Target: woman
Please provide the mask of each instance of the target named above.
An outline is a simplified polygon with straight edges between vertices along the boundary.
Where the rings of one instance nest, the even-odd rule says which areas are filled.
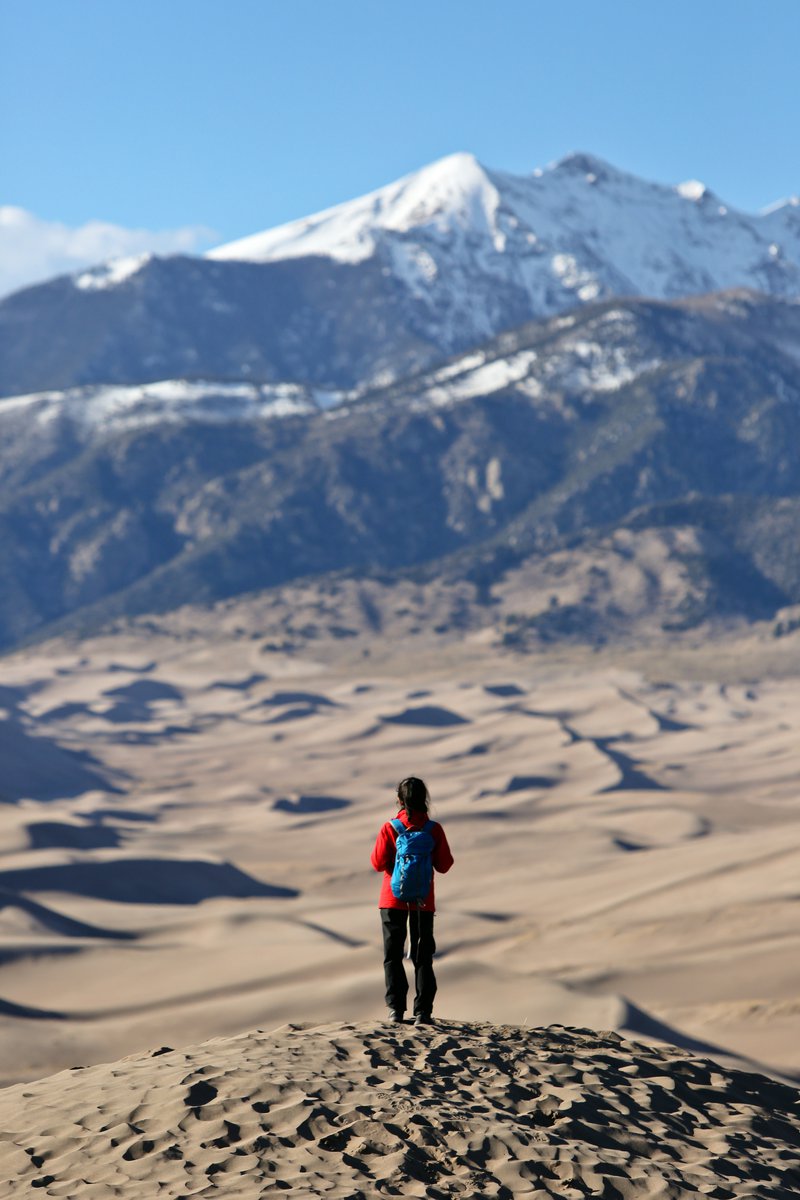
[[[410,923],[410,956],[415,968],[415,1025],[430,1023],[433,1003],[437,988],[432,962],[435,951],[433,929],[435,906],[433,874],[426,897],[414,901],[397,898],[392,889],[392,874],[395,864],[398,836],[403,837],[403,830],[424,831],[432,837],[431,864],[434,871],[447,873],[454,861],[442,826],[428,817],[429,795],[425,783],[417,777],[407,777],[396,788],[400,807],[394,822],[388,820],[381,828],[371,855],[372,867],[383,874],[379,903],[383,934],[386,1001],[392,1022],[404,1021],[408,986],[403,961],[407,927]]]

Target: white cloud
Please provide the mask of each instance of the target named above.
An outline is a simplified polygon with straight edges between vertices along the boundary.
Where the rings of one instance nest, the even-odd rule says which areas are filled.
[[[219,239],[212,229],[201,226],[194,226],[162,231],[126,228],[100,221],[90,221],[78,227],[41,219],[19,207],[0,205],[0,296],[60,274],[75,272],[119,256],[130,256],[150,252],[160,254],[200,252]]]

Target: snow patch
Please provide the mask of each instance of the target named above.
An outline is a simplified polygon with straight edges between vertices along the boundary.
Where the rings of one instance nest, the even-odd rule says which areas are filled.
[[[616,323],[630,325],[635,324],[634,319],[630,311],[617,309],[609,309],[602,314],[600,318],[600,323]]]
[[[581,339],[564,344],[565,354],[549,361],[547,365],[547,375],[550,382],[573,392],[607,392],[614,391],[636,379],[640,374],[656,368],[661,360],[653,358],[637,362],[632,360],[627,348]]]
[[[429,251],[412,243],[393,243],[390,247],[392,262],[392,273],[404,283],[412,295],[425,296],[429,286],[438,276],[438,268],[435,260]]]
[[[501,462],[496,456],[488,461],[485,471],[485,491],[477,497],[476,504],[478,509],[486,514],[490,513],[494,503],[503,499],[505,494],[502,479],[502,471]],[[473,486],[477,486],[477,475]]]
[[[675,189],[681,197],[695,202],[701,200],[705,195],[708,189],[705,184],[697,180],[689,180],[678,184]]]
[[[470,354],[465,355],[435,372],[432,378],[437,382],[443,382],[455,376],[459,376],[473,370],[485,362],[485,351],[477,351]]]
[[[86,438],[159,425],[197,422],[223,424],[235,421],[255,421],[316,413],[334,408],[351,398],[350,394],[310,389],[294,384],[219,383],[178,379],[133,386],[95,386],[39,393],[0,400],[0,423],[21,414],[42,426],[61,419]]]
[[[447,386],[435,385],[422,393],[423,406],[445,407],[469,399],[494,394],[518,383],[526,378],[537,358],[536,351],[524,350],[505,358],[497,359],[463,372],[457,376],[453,373]],[[440,373],[433,378],[442,378]],[[416,407],[421,407],[417,401]]]
[[[128,279],[140,271],[144,265],[152,259],[153,255],[148,253],[138,255],[121,257],[110,260],[78,275],[73,277],[74,286],[82,290],[102,290],[116,286]]]
[[[558,277],[565,288],[575,291],[582,301],[587,302],[595,299],[600,295],[601,289],[600,285],[592,272],[580,266],[575,256],[571,254],[555,254],[552,259],[552,266],[554,274]]]

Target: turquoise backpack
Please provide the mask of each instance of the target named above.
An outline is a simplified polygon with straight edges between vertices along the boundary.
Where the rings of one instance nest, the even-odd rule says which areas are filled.
[[[409,830],[397,817],[390,822],[397,835],[395,862],[390,883],[392,893],[396,899],[420,906],[425,902],[429,893],[433,877],[432,855],[435,844],[431,831],[436,824],[429,819],[421,830]]]

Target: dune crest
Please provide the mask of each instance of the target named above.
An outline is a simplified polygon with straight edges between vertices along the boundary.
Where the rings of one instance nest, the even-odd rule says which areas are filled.
[[[553,1026],[541,1029],[446,1021],[429,1028],[375,1024],[289,1025],[210,1041],[178,1051],[167,1048],[9,1088],[0,1093],[0,1197],[28,1196],[32,1187],[45,1196],[209,1196],[219,1194],[246,1200],[279,1191],[338,1200],[371,1200],[376,1196],[475,1197],[596,1197],[624,1200],[634,1197],[788,1200],[800,1190],[800,1091],[760,1075],[725,1069],[710,1061],[623,1040],[616,1034]]]

